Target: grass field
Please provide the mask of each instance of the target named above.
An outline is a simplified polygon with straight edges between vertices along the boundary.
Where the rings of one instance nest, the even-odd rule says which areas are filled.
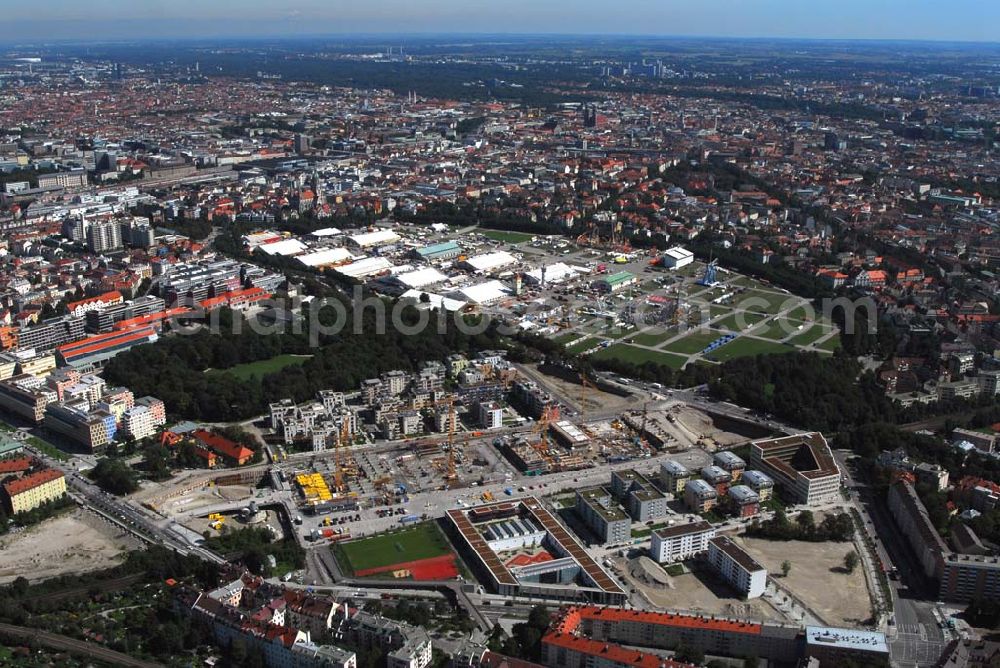
[[[816,347],[819,348],[817,349],[833,352],[841,347],[841,340],[839,335],[832,337]]]
[[[453,553],[445,537],[433,522],[425,522],[411,527],[350,542],[337,544],[334,551],[338,561],[344,570],[352,574],[356,571],[386,567],[391,565],[447,555]]]
[[[603,349],[592,355],[596,359],[618,359],[636,364],[640,364],[650,361],[678,369],[685,363],[686,359],[680,356],[657,352],[624,344],[617,344],[607,348]]]
[[[744,308],[761,313],[774,314],[778,313],[784,306],[791,306],[797,298],[793,296],[756,290],[749,290],[733,298],[734,303],[740,305]]]
[[[713,323],[713,326],[722,329],[733,331],[742,331],[762,321],[766,317],[761,314],[748,312],[738,313],[733,312],[729,315]]]
[[[506,243],[515,244],[526,242],[531,240],[534,235],[518,232],[484,229],[480,229],[479,232],[490,239]]]
[[[800,331],[796,329],[803,323],[785,318],[778,318],[768,322],[752,332],[753,336],[758,336],[770,339],[776,341],[780,341],[791,335],[795,335]]]
[[[590,349],[598,345],[603,340],[595,337],[587,337],[577,343],[569,346],[568,345],[567,350],[572,353],[579,353]]]
[[[741,357],[765,354],[793,352],[796,348],[775,342],[745,337],[741,337],[715,350],[710,357],[716,360],[722,362]]]
[[[679,340],[665,346],[664,350],[685,354],[692,354],[701,352],[707,345],[724,335],[720,332],[712,330],[701,331],[699,330]]]
[[[807,346],[829,333],[831,329],[815,323],[812,327],[806,330],[789,340],[793,344],[797,346]]]
[[[657,330],[636,334],[630,338],[630,342],[646,346],[655,346],[676,335],[676,331],[668,332],[664,332]]]
[[[211,369],[208,373],[230,375],[242,380],[247,380],[254,376],[260,377],[277,372],[289,366],[300,364],[304,363],[311,355],[280,355],[269,359],[237,365],[226,369]]]

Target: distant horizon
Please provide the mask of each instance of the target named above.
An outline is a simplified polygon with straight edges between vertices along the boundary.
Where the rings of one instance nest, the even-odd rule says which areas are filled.
[[[666,41],[702,41],[779,43],[783,42],[810,43],[948,45],[1000,47],[1000,40],[868,37],[761,36],[753,35],[687,34],[571,32],[431,32],[351,32],[284,33],[268,33],[233,35],[213,35],[183,36],[179,35],[115,37],[87,39],[72,37],[8,40],[0,37],[0,47],[11,48],[56,45],[119,45],[149,43],[200,43],[261,42],[265,41],[286,42],[332,39],[347,41],[368,42],[380,39],[410,39],[429,40],[435,38],[506,38],[517,39],[540,38],[564,38],[568,40],[585,38],[661,40]]]
[[[263,0],[90,0],[39,0],[29,5],[20,4],[5,10],[4,20],[6,44],[60,42],[96,43],[114,41],[218,39],[283,39],[293,37],[464,35],[545,35],[713,39],[778,39],[831,41],[889,41],[1000,44],[995,27],[1000,24],[1000,4],[977,0],[952,0],[945,8],[936,0],[784,0],[701,0],[696,4],[683,0],[620,0],[613,5],[596,0],[505,0],[484,5],[460,0],[369,0],[365,4],[331,0],[286,0],[277,4]]]

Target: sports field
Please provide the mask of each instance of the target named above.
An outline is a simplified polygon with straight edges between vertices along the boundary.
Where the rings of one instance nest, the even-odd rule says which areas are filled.
[[[342,569],[352,574],[360,572],[379,572],[387,567],[451,555],[452,551],[445,537],[433,522],[425,522],[407,528],[352,541],[337,544],[334,550]]]
[[[211,369],[207,373],[216,374],[226,374],[235,377],[240,380],[247,380],[254,376],[261,378],[266,375],[275,373],[287,367],[304,363],[312,355],[280,355],[269,359],[237,365],[226,369]]]
[[[717,361],[724,362],[734,358],[766,354],[793,352],[796,348],[767,340],[741,337],[715,350],[710,356]]]

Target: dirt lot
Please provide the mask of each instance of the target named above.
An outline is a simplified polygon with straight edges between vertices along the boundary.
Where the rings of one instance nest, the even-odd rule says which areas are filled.
[[[119,531],[112,525],[84,510],[77,509],[72,512],[44,522],[23,532],[3,536],[0,540],[0,583],[7,583],[22,575],[33,581],[41,580],[69,573],[79,573],[108,567],[119,564],[121,553],[139,547],[135,540]]]
[[[628,567],[623,559],[618,558],[613,561],[616,572],[624,576],[625,580],[638,591],[654,606],[664,609],[760,620],[785,621],[783,616],[762,599],[747,601],[740,598],[735,592],[709,573],[700,571],[697,574],[690,572],[677,576],[667,576],[669,584],[665,586],[656,586],[639,581],[628,572]]]
[[[746,442],[748,438],[743,435],[722,430],[714,425],[710,416],[691,407],[678,403],[672,410],[676,416],[677,422],[691,437],[693,441],[703,440],[704,444],[708,446],[728,447]]]
[[[795,541],[772,541],[739,537],[734,539],[767,568],[769,574],[778,574],[776,581],[817,613],[828,623],[834,625],[852,625],[870,617],[870,601],[862,568],[858,566],[852,574],[842,572],[843,560],[846,553],[854,548],[852,543],[815,543]],[[780,577],[781,565],[786,558],[791,564],[791,569],[787,578]]]
[[[243,486],[225,486],[223,487],[200,487],[190,491],[170,498],[162,503],[159,507],[161,513],[168,516],[187,515],[198,512],[202,508],[210,507],[231,501],[251,500],[253,491],[251,488]]]

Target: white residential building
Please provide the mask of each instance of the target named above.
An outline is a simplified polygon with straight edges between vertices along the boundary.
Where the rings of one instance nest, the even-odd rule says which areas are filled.
[[[767,572],[758,562],[726,536],[717,536],[709,541],[708,550],[708,561],[720,575],[724,579],[735,589],[748,599],[760,597],[766,588]]]
[[[707,551],[710,540],[716,536],[716,529],[704,519],[686,524],[680,524],[653,532],[651,538],[650,557],[659,563],[672,563],[685,560]]]

